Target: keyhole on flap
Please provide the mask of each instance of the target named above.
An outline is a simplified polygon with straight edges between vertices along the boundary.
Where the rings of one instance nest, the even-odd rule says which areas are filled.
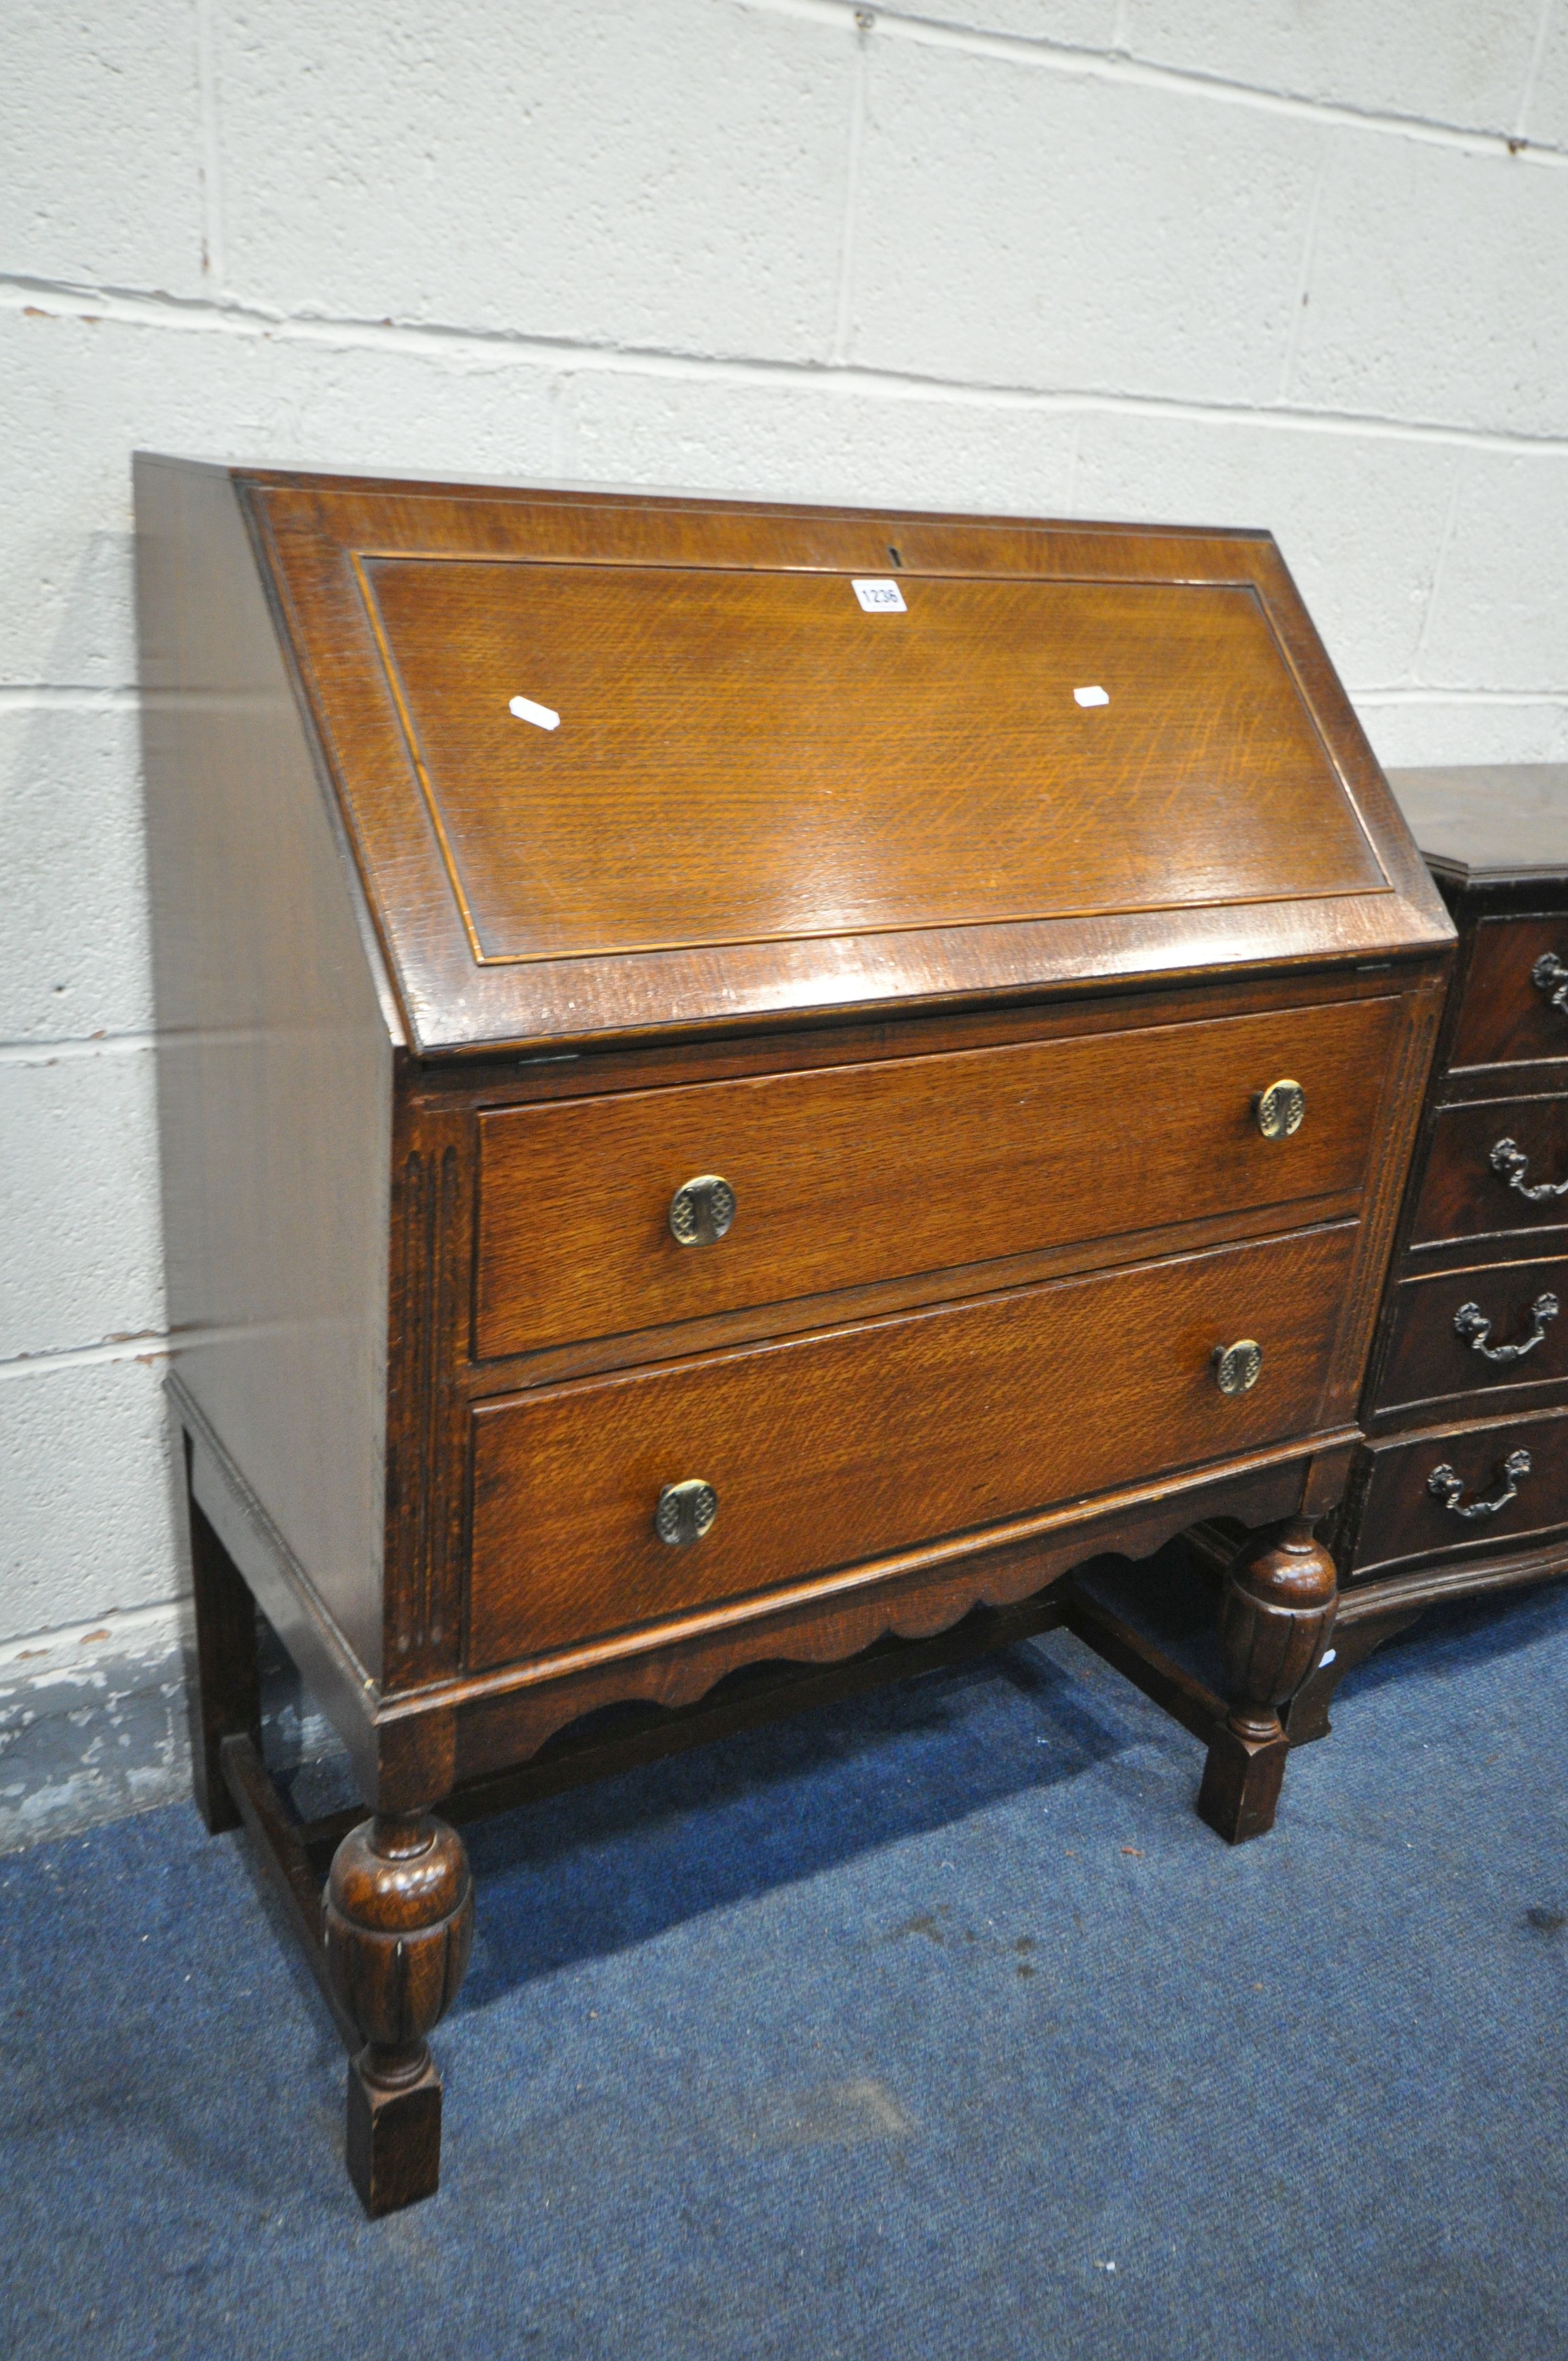
[[[894,545],[888,544],[888,555],[895,568],[902,568],[902,559],[899,550]]]

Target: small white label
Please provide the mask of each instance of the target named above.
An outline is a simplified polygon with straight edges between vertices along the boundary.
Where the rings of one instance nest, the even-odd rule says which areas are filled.
[[[559,712],[520,695],[512,697],[509,704],[509,710],[514,717],[527,721],[547,731],[553,731],[558,728],[560,720]]]
[[[898,584],[890,578],[853,579],[852,587],[861,609],[867,612],[904,612],[907,610]]]
[[[1102,686],[1095,685],[1078,687],[1073,691],[1075,701],[1079,707],[1087,708],[1109,706],[1110,699],[1107,691]]]

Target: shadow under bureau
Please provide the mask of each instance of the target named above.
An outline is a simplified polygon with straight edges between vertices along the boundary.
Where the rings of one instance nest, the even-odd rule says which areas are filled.
[[[1233,1839],[1270,1824],[1286,1750],[1278,1710],[1314,1669],[1335,1607],[1333,1562],[1313,1539],[1361,1441],[1356,1413],[1453,931],[1270,538],[287,475],[138,461],[138,537],[170,1287],[198,1617],[200,1792],[211,1822],[256,1833],[349,2042],[349,2169],[373,2212],[435,2186],[441,2092],[425,2038],[461,1981],[473,1919],[463,1815],[825,1694],[1072,1619],[1069,1569],[1103,1549],[1143,1554],[1202,1517],[1246,1528],[1221,1612],[1230,1701],[1212,1742],[1199,1807]],[[259,1604],[345,1740],[370,1817],[345,1829],[295,1827],[259,1760],[256,1607]]]

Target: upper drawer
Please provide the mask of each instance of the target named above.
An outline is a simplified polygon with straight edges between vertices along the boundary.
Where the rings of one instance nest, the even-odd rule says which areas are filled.
[[[1358,1232],[1346,1223],[813,1334],[535,1390],[476,1407],[469,1660],[477,1670],[863,1561],[1312,1432],[1318,1422]],[[710,1487],[718,1506],[709,1529],[685,1544],[661,1538],[654,1524],[663,1491],[683,1484]],[[1250,1390],[1226,1395],[1217,1386],[1213,1348],[1249,1336],[1262,1346],[1262,1370]]]
[[[1485,919],[1477,927],[1449,1062],[1453,1067],[1568,1058],[1568,915],[1552,917]]]
[[[1568,1096],[1541,1096],[1454,1104],[1439,1111],[1410,1242],[1419,1246],[1454,1238],[1568,1224]]]
[[[1382,999],[488,1112],[481,1117],[476,1352],[485,1359],[778,1301],[1214,1215],[1360,1191],[1398,1004]],[[669,1219],[675,1192],[695,1177],[718,1175],[733,1192],[733,1221],[712,1243],[678,1244]],[[1306,1117],[1288,1138],[1265,1138],[1253,1114],[1255,1095],[1287,1076],[1305,1091]]]

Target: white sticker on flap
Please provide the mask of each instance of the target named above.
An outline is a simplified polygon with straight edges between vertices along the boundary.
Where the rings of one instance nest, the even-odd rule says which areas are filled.
[[[904,612],[907,610],[898,584],[890,578],[853,579],[852,587],[861,608],[867,612]]]
[[[1077,687],[1073,692],[1076,704],[1081,708],[1087,708],[1109,706],[1110,699],[1107,691],[1102,686],[1095,685]]]
[[[520,695],[512,697],[509,704],[509,711],[516,718],[528,721],[543,730],[553,731],[558,728],[560,720],[559,712]]]

